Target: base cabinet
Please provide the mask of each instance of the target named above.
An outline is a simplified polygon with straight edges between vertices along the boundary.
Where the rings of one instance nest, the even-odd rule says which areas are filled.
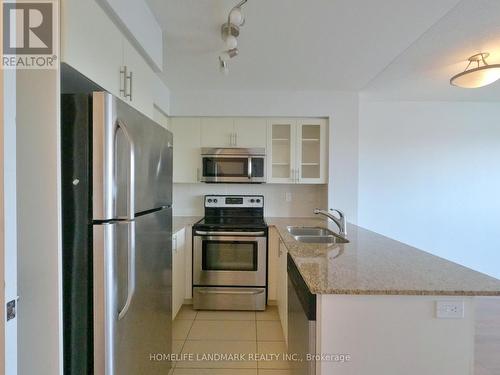
[[[287,249],[284,243],[280,240],[279,244],[278,263],[277,297],[278,310],[285,340],[288,346],[288,289],[287,266]]]
[[[186,232],[184,228],[173,234],[172,243],[172,315],[172,319],[174,319],[182,306],[184,302],[186,289]]]

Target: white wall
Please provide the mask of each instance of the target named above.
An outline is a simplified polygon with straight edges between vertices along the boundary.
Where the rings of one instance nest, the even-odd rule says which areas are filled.
[[[20,70],[17,74],[17,181],[18,249],[18,291],[20,296],[18,314],[19,374],[57,375],[62,373],[62,301],[61,280],[62,276],[61,259],[60,202],[60,187],[59,70]]]
[[[438,102],[376,102],[360,100],[359,146],[359,225],[485,273],[500,278],[500,107],[497,103]]]
[[[473,375],[474,357],[474,340],[475,302],[473,298],[454,298],[434,296],[361,296],[323,295],[318,298],[317,352],[327,354],[350,354],[351,361],[343,363],[329,361],[324,361],[317,364],[317,372],[322,375],[438,375]],[[435,312],[436,300],[451,300],[464,301],[464,319],[437,319]]]
[[[232,194],[237,195],[241,194],[264,195],[265,209],[265,216],[270,217],[281,217],[294,216],[303,217],[314,216],[313,212],[314,208],[322,207],[326,207],[328,194],[326,185],[292,185],[268,184],[174,184],[173,195],[173,214],[179,216],[203,216],[203,196],[209,194]],[[286,193],[291,193],[291,201],[287,202],[285,198]]]
[[[329,117],[330,127],[329,185],[330,189],[328,193],[328,206],[338,208],[345,211],[350,222],[356,223],[357,219],[358,159],[358,93],[346,92],[314,91],[277,92],[269,91],[258,92],[254,91],[171,91],[171,116],[266,116],[295,117]]]
[[[3,73],[3,87],[0,88],[3,92],[3,127],[3,158],[2,156],[4,177],[3,184],[4,200],[3,204],[4,226],[4,236],[3,240],[4,252],[4,257],[3,262],[5,267],[4,272],[5,288],[4,290],[6,303],[17,298],[17,230],[16,203],[16,70],[5,70]],[[13,319],[5,323],[5,375],[17,375],[17,325],[18,319]]]

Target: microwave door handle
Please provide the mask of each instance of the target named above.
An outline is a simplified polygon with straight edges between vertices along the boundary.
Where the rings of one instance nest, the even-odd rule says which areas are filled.
[[[252,159],[250,156],[248,159],[248,179],[251,179],[252,177]]]

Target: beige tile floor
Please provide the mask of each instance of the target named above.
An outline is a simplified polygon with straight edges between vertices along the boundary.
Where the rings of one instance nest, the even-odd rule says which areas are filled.
[[[276,307],[270,305],[265,312],[199,311],[192,310],[190,306],[184,305],[173,323],[173,352],[177,354],[185,354],[222,353],[245,354],[245,361],[212,361],[192,360],[180,361],[173,364],[173,375],[290,375],[288,362],[281,360],[272,360],[266,361],[248,360],[248,355],[258,353],[286,353],[286,347]]]
[[[500,375],[500,298],[482,298],[477,300],[476,311],[476,326],[475,349],[475,375]]]
[[[182,308],[173,324],[173,353],[278,353],[285,352],[286,348],[276,307],[270,307],[264,312],[194,311],[187,305]],[[478,300],[476,314],[475,361],[475,375],[500,375],[500,298],[484,298]],[[290,375],[289,364],[283,361],[206,362],[181,361],[174,364],[173,375]]]

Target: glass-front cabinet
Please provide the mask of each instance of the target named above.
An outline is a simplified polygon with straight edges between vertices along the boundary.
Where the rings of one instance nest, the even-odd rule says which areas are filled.
[[[267,149],[268,171],[268,175],[267,182],[280,183],[293,183],[296,179],[298,175],[295,166],[296,122],[292,119],[273,119],[268,121],[268,145]]]
[[[326,148],[327,136],[327,120],[319,118],[294,118],[292,119],[271,119],[268,123],[268,145],[267,149],[268,165],[268,183],[301,183],[320,184],[327,183],[327,152]]]

